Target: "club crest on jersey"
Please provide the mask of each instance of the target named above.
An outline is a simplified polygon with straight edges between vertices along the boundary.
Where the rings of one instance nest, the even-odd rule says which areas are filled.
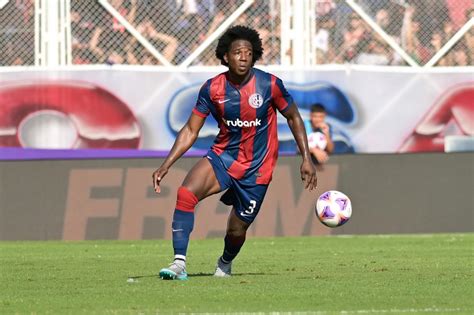
[[[251,94],[248,100],[249,105],[254,108],[258,108],[262,106],[263,104],[263,96],[258,93]]]

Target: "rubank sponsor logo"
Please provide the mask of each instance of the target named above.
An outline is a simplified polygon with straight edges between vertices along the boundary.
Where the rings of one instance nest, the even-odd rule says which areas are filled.
[[[227,120],[225,121],[227,125],[227,126],[240,127],[256,127],[261,125],[261,120],[257,118],[253,121],[243,121],[238,118],[235,120]]]

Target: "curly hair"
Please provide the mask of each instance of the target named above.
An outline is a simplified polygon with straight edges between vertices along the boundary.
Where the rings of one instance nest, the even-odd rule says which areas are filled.
[[[219,38],[217,46],[215,52],[216,57],[220,60],[222,65],[228,66],[228,63],[224,60],[224,56],[230,49],[232,42],[239,40],[245,40],[251,43],[253,51],[253,58],[252,65],[262,57],[263,51],[262,42],[258,32],[251,28],[242,25],[238,25],[230,28]]]

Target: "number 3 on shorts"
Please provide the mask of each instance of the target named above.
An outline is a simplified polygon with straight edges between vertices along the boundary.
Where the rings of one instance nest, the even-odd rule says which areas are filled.
[[[250,200],[250,205],[248,209],[244,211],[245,213],[251,215],[249,214],[253,214],[254,211],[256,206],[256,201],[254,200]]]

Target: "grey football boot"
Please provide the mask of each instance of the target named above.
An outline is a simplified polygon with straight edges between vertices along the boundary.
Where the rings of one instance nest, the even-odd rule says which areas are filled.
[[[216,277],[229,277],[231,276],[231,272],[232,262],[226,263],[224,263],[220,257],[219,257],[217,261],[216,268],[214,275]]]

